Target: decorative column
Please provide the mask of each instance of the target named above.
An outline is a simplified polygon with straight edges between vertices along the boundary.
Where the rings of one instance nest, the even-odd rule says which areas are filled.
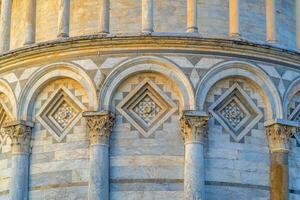
[[[109,29],[110,13],[110,0],[100,0],[100,28],[99,32],[102,33],[109,33]]]
[[[0,33],[0,53],[8,51],[10,47],[10,37],[11,19],[11,0],[2,0],[1,5],[1,10]]]
[[[26,7],[25,26],[25,40],[24,45],[27,45],[35,43],[35,29],[36,11],[36,0],[26,0],[25,3],[26,3]]]
[[[142,32],[146,33],[150,33],[154,31],[153,28],[153,0],[142,0]]]
[[[297,49],[300,50],[300,0],[296,0],[296,12],[295,10],[296,14],[296,37],[297,45]]]
[[[289,192],[289,183],[288,162],[289,144],[289,140],[292,136],[292,132],[293,127],[292,126],[274,122],[270,124],[266,125],[266,131],[268,142],[270,154],[270,199],[275,200],[288,200]]]
[[[277,0],[266,0],[266,38],[267,42],[272,43],[276,43],[276,6],[275,1]]]
[[[31,131],[33,124],[22,121],[15,121],[17,122],[12,122],[4,125],[4,133],[8,135],[12,141],[12,171],[10,187],[10,200],[24,200],[28,199],[28,193],[29,171],[29,159],[30,149]]]
[[[208,115],[202,114],[195,112],[187,111],[189,112],[185,112],[180,121],[183,136],[185,144],[185,157],[184,180],[184,200],[196,200],[194,199],[205,200],[205,192],[204,187],[205,183],[204,168],[204,139],[207,132],[207,123],[209,118]]]
[[[230,0],[229,3],[229,36],[232,37],[238,37],[240,36],[239,23],[239,0]]]
[[[109,137],[113,126],[114,120],[114,116],[110,112],[104,111],[102,112],[86,112],[82,115],[86,118],[87,122],[88,136],[90,143],[90,162],[89,183],[88,200],[109,200]]]
[[[197,15],[197,0],[187,0],[187,24],[186,31],[192,33],[198,33]]]
[[[69,37],[69,27],[70,9],[70,0],[59,0],[60,2],[59,8],[58,25],[58,33],[57,37],[60,38]]]

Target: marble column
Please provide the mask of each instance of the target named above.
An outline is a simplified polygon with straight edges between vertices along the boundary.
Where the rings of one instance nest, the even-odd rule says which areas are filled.
[[[89,183],[88,200],[109,200],[109,137],[113,126],[114,120],[114,116],[109,112],[104,111],[102,112],[86,112],[82,115],[87,119],[87,126],[88,136],[90,143],[90,160]]]
[[[10,38],[11,20],[11,5],[12,1],[10,0],[2,0],[1,5],[0,31],[0,53],[2,53],[8,51],[10,48]]]
[[[276,43],[276,3],[275,1],[277,0],[266,0],[266,41],[270,43]]]
[[[26,8],[25,13],[26,11],[25,22],[25,40],[24,45],[27,45],[35,43],[35,30],[36,12],[36,0],[27,0],[25,1],[26,5]]]
[[[154,31],[153,28],[153,0],[142,0],[142,32],[146,33],[150,33]]]
[[[295,11],[296,13],[296,33],[297,49],[300,50],[300,0],[296,0],[296,7],[295,5],[296,11]]]
[[[99,32],[102,33],[109,33],[110,14],[110,0],[100,0],[100,28]]]
[[[185,144],[185,156],[184,179],[184,200],[195,200],[193,199],[201,200],[205,200],[205,190],[204,185],[205,187],[204,162],[204,139],[207,132],[207,123],[209,118],[207,115],[194,112],[185,112],[180,121],[183,136]]]
[[[187,24],[186,31],[192,33],[198,33],[197,15],[197,0],[187,0]]]
[[[275,200],[288,200],[289,192],[289,183],[288,162],[289,144],[289,140],[292,135],[293,131],[293,127],[288,125],[277,123],[273,123],[266,126],[266,132],[270,154],[270,176],[269,180],[270,182],[270,199]]]
[[[60,38],[70,37],[69,36],[69,30],[70,12],[70,0],[59,0],[59,8],[58,25],[58,33],[57,37]]]
[[[4,125],[4,133],[8,135],[12,142],[12,170],[10,187],[10,191],[9,195],[11,200],[28,200],[28,193],[29,171],[29,164],[30,146],[31,134],[32,124],[22,121],[16,121],[14,122],[8,123]]]
[[[229,36],[232,37],[238,37],[240,36],[239,21],[239,0],[230,0],[229,3]]]

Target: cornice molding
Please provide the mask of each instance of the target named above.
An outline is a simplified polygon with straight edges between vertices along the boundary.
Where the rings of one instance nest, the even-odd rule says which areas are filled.
[[[52,56],[59,58],[60,56],[67,57],[82,55],[86,55],[112,53],[127,53],[170,52],[196,53],[202,53],[226,56],[234,56],[254,60],[279,64],[295,68],[300,68],[300,53],[267,45],[253,43],[245,41],[222,39],[202,38],[198,36],[185,34],[181,35],[179,34],[169,35],[154,33],[152,35],[146,36],[141,34],[131,35],[115,35],[111,34],[105,35],[91,35],[67,38],[39,43],[12,50],[0,55],[0,71],[7,70],[13,67],[23,66],[33,63],[42,62]]]

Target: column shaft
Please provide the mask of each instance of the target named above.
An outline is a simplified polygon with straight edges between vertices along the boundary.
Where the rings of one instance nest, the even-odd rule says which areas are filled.
[[[296,14],[296,35],[297,49],[300,50],[300,0],[296,0],[296,12],[295,10]]]
[[[57,37],[61,38],[65,37],[69,37],[69,27],[70,9],[70,0],[60,0],[59,10],[58,23],[58,33]]]
[[[153,0],[142,0],[142,32],[149,33],[153,32]]]
[[[8,51],[10,48],[10,37],[11,19],[11,0],[2,0],[1,5],[1,13],[0,36],[0,53]]]
[[[197,15],[197,0],[187,0],[187,24],[186,31],[189,32],[194,33],[198,33]]]
[[[207,134],[207,127],[208,115],[204,115],[195,111],[186,111],[182,117],[180,121],[181,128],[183,136],[185,143],[185,156],[184,179],[184,200],[196,200],[194,199],[205,200],[205,190],[204,185],[205,187],[204,164],[204,147],[203,147],[205,135]]]
[[[10,199],[13,200],[23,200],[28,199],[28,190],[29,170],[29,156],[28,152],[23,154],[13,154],[12,157],[12,176],[10,186]]]
[[[199,143],[186,143],[185,146],[185,161],[184,178],[184,182],[185,200],[192,200],[197,199],[204,200],[205,198],[204,188],[205,184],[204,179],[205,181],[204,172],[204,159],[203,144]]]
[[[239,0],[230,0],[229,3],[229,36],[232,37],[238,37],[240,35],[239,24]]]
[[[28,193],[29,171],[29,158],[30,148],[31,132],[32,124],[27,122],[21,121],[14,121],[16,122],[11,122],[3,126],[4,132],[12,141],[11,145],[12,149],[11,148],[12,154],[12,170],[10,188],[10,200],[28,200]]]
[[[112,129],[114,120],[114,116],[110,113],[106,111],[102,112],[86,112],[82,115],[86,118],[87,122],[88,135],[90,143],[90,162],[89,181],[89,185],[88,200],[109,200],[109,139],[110,133]]]
[[[35,29],[36,11],[36,0],[27,0],[26,3],[26,7],[25,28],[25,40],[24,45],[32,44],[35,43]]]
[[[275,0],[266,0],[266,38],[267,42],[274,43],[276,42],[276,7]]]
[[[288,200],[289,189],[289,185],[288,160],[288,152],[286,151],[282,152],[278,151],[279,152],[271,152],[270,155],[270,199],[275,200]]]
[[[90,150],[90,164],[89,181],[90,179],[89,186],[89,195],[88,199],[91,200],[108,200],[109,198],[109,149],[108,145],[102,144],[98,144],[96,145],[91,145]]]
[[[266,132],[267,136],[270,155],[270,175],[269,179],[270,189],[270,199],[275,200],[288,200],[289,194],[289,180],[288,167],[289,169],[288,163],[289,141],[293,134],[294,133],[293,128],[291,125],[282,124],[278,123],[274,123],[266,126]]]
[[[100,0],[100,28],[99,32],[102,33],[109,33],[109,29],[110,13],[110,0]]]

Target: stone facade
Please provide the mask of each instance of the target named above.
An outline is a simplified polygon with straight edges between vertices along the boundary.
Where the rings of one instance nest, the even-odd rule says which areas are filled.
[[[242,0],[101,0],[97,1],[87,0],[30,0],[26,1],[0,0],[0,200],[51,200],[56,199],[81,200],[184,200],[300,200],[300,101],[300,18],[300,0]]]

